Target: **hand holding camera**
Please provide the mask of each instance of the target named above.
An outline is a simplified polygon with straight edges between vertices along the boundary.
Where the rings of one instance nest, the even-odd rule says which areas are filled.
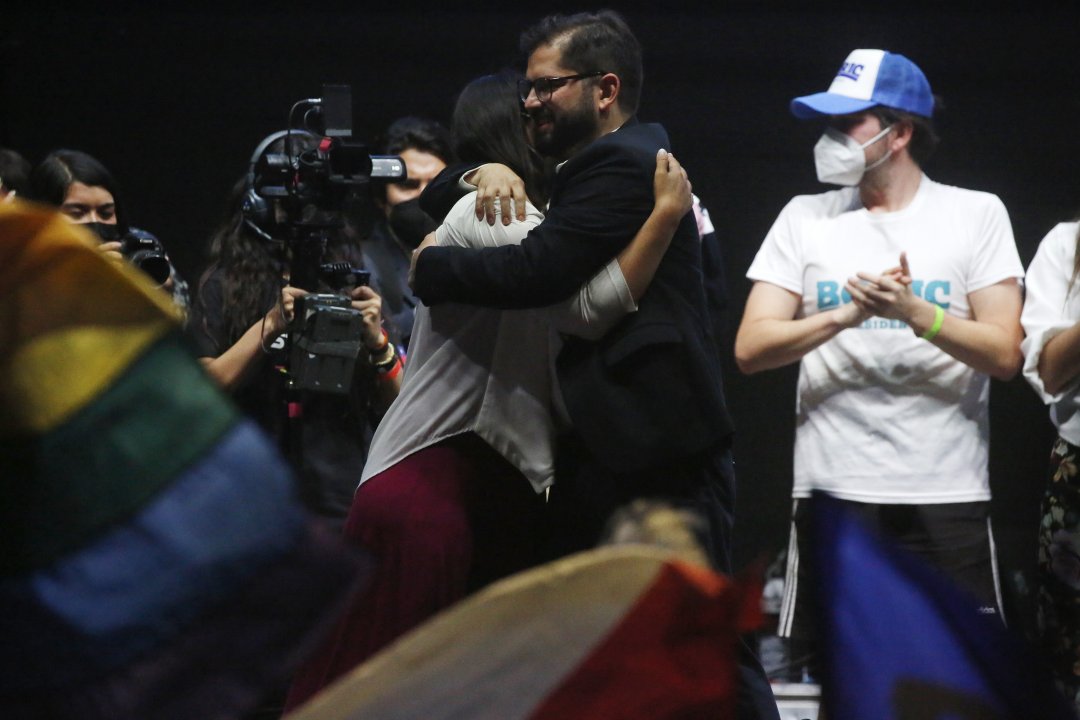
[[[362,285],[351,290],[350,295],[352,308],[360,312],[363,322],[363,331],[362,340],[366,348],[370,351],[375,351],[384,346],[385,342],[383,336],[381,311],[382,299],[370,286]]]
[[[130,227],[122,237],[116,224],[85,223],[86,227],[95,233],[102,241],[97,249],[111,260],[118,262],[125,259],[148,275],[159,286],[164,285],[169,280],[172,270],[163,246],[156,236],[140,228]]]
[[[305,290],[287,285],[282,288],[278,302],[270,309],[265,318],[265,327],[264,344],[267,339],[271,340],[275,339],[287,330],[289,325],[294,321],[296,299],[309,293]]]
[[[97,248],[105,257],[114,262],[119,263],[123,262],[123,256],[121,252],[122,243],[119,241],[109,241],[100,243]]]

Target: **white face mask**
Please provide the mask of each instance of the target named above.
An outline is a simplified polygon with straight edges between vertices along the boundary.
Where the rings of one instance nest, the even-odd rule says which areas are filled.
[[[815,164],[818,178],[821,182],[845,186],[855,186],[860,182],[867,170],[871,170],[886,161],[891,154],[891,150],[869,166],[865,165],[865,149],[881,139],[892,129],[890,125],[865,143],[861,145],[849,136],[831,127],[826,128],[825,132],[814,147]]]

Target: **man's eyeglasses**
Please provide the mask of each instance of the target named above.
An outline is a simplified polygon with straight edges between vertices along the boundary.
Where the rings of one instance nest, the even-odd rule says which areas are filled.
[[[576,74],[558,77],[544,77],[533,80],[522,79],[517,82],[518,93],[522,103],[526,102],[531,93],[535,91],[538,101],[545,102],[550,100],[554,91],[571,81],[601,76],[606,74],[603,70],[586,73]]]

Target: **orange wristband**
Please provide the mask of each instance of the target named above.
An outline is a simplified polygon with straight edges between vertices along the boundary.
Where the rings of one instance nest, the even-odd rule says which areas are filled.
[[[379,370],[378,374],[378,378],[383,381],[391,381],[400,373],[403,367],[403,364],[400,357],[398,356],[390,369],[384,372]]]

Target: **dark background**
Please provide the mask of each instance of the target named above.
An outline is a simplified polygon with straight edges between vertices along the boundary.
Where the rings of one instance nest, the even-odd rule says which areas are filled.
[[[469,4],[434,10],[413,4],[382,12],[363,11],[358,4],[321,4],[317,10],[266,2],[240,11],[206,4],[135,9],[96,4],[92,12],[64,13],[26,6],[6,11],[0,32],[0,144],[23,152],[33,163],[58,146],[82,149],[101,159],[117,176],[133,223],[157,234],[193,286],[204,263],[205,239],[223,213],[224,198],[261,138],[283,126],[294,101],[318,96],[324,81],[353,85],[355,136],[371,141],[396,116],[419,113],[447,122],[456,92],[472,77],[516,63],[516,34],[546,11],[582,9],[563,5],[513,13]],[[1080,75],[1076,68],[1080,16],[1070,3],[989,9],[986,4],[890,3],[887,10],[853,10],[800,3],[741,2],[696,9],[669,3],[647,12],[621,7],[645,48],[646,79],[640,118],[664,123],[724,243],[732,298],[729,320],[733,335],[749,288],[744,273],[778,211],[792,195],[825,189],[815,181],[811,149],[821,128],[796,121],[786,110],[791,97],[826,89],[838,65],[854,47],[880,47],[905,54],[920,65],[945,103],[937,123],[944,142],[926,169],[937,181],[997,193],[1009,209],[1022,259],[1027,265],[1043,235],[1057,222],[1073,218],[1080,205],[1075,168],[1079,158]],[[785,544],[790,496],[795,367],[745,378],[733,367],[730,336],[723,344],[730,404],[738,426],[736,453],[740,481],[736,554],[740,565],[759,557],[771,560]],[[995,524],[1008,601],[1025,623],[1040,496],[1052,433],[1045,409],[1021,378],[992,386],[992,476]]]

